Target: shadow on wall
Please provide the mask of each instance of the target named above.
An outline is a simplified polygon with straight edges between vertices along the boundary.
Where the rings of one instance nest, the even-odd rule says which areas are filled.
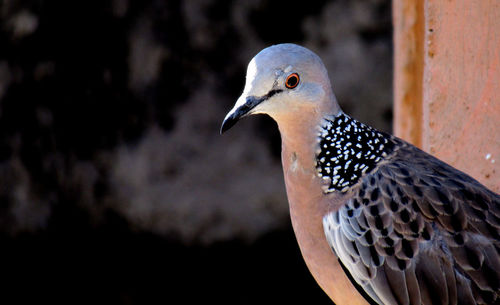
[[[4,262],[15,295],[53,300],[104,299],[109,303],[140,304],[174,300],[251,304],[266,300],[292,303],[301,300],[329,302],[308,274],[291,231],[279,157],[280,143],[278,131],[271,119],[245,120],[238,129],[221,136],[217,133],[222,119],[242,90],[247,62],[262,48],[279,42],[296,42],[315,50],[325,61],[341,106],[354,116],[383,130],[390,130],[392,77],[390,1],[317,1],[305,7],[298,2],[248,1],[18,1],[12,0],[0,3],[0,228],[0,239],[8,259]]]

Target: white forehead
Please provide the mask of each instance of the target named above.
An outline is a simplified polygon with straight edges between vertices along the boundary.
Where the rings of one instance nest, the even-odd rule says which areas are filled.
[[[247,83],[252,80],[257,76],[259,70],[256,62],[254,57],[250,62],[248,65],[247,71],[246,78]]]

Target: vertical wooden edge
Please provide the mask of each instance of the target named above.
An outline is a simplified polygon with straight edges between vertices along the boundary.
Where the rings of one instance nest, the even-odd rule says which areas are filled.
[[[422,136],[421,148],[426,151],[436,156],[436,151],[431,150],[432,142],[431,138],[434,132],[431,127],[432,123],[430,111],[430,106],[435,99],[430,96],[433,88],[432,83],[432,73],[430,67],[433,63],[432,63],[435,36],[433,33],[429,33],[427,29],[436,27],[435,21],[436,9],[430,2],[426,1],[424,5],[422,14],[423,18],[423,32],[425,44],[423,44],[422,57],[423,55],[423,64],[422,89],[425,88],[426,90],[422,92]]]
[[[423,97],[424,46],[425,23],[424,16],[424,1],[402,0],[393,2],[392,6],[394,35],[393,37],[394,43],[394,123],[393,127],[395,135],[402,138],[419,147],[422,147]]]

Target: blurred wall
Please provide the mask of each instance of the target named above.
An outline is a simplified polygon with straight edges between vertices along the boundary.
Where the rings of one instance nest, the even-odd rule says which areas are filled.
[[[27,1],[4,1],[1,9],[0,64],[0,130],[1,134],[0,193],[5,211],[0,217],[1,229],[10,232],[43,230],[50,222],[54,209],[63,204],[76,205],[90,212],[97,222],[107,208],[116,211],[139,229],[176,237],[182,240],[208,242],[235,237],[252,238],[285,223],[287,208],[279,158],[279,136],[273,123],[265,119],[248,121],[226,135],[220,137],[218,130],[222,119],[242,90],[247,62],[262,48],[280,42],[300,43],[316,51],[327,64],[336,94],[345,111],[384,130],[390,130],[391,106],[391,60],[390,17],[387,1],[319,1],[297,10],[298,2],[250,1]]]

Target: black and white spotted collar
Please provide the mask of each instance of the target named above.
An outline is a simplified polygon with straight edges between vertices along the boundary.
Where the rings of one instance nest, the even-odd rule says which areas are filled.
[[[318,136],[319,148],[316,158],[316,166],[319,177],[330,182],[324,190],[325,194],[337,191],[345,192],[352,186],[364,175],[372,171],[380,161],[387,157],[393,150],[395,144],[390,135],[380,132],[373,128],[355,120],[342,112],[338,115],[329,117],[324,119]]]

